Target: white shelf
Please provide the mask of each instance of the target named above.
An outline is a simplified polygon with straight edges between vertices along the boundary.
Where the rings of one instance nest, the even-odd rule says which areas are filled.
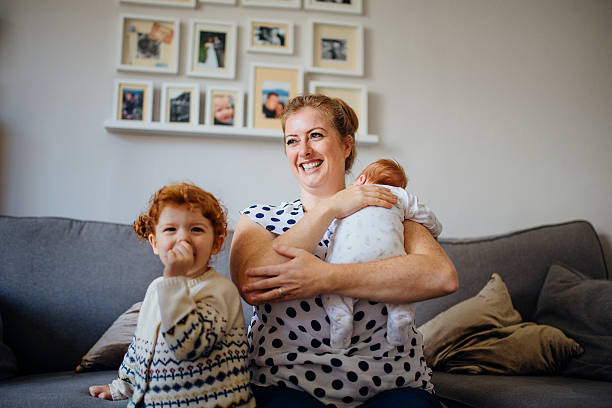
[[[180,124],[172,124],[156,122],[142,122],[114,120],[105,120],[104,125],[105,129],[112,133],[144,134],[157,135],[180,136],[193,136],[204,137],[225,138],[229,137],[233,138],[252,139],[275,140],[281,140],[283,136],[281,130],[267,129],[260,129],[245,127],[236,128],[231,127],[200,125]],[[356,138],[359,145],[375,145],[379,143],[379,137],[375,135],[358,136]]]

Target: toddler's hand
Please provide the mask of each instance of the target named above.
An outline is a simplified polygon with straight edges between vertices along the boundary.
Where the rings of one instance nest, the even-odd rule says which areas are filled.
[[[179,241],[167,254],[166,264],[163,273],[164,277],[183,276],[187,274],[194,263],[194,258],[193,249],[191,245],[185,241]]]
[[[110,386],[108,385],[100,385],[96,386],[90,386],[89,389],[90,396],[101,399],[112,400],[112,395],[110,391]]]

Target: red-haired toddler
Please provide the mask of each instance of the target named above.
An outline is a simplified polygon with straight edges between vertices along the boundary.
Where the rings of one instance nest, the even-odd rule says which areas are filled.
[[[226,235],[227,224],[224,210],[213,195],[192,184],[178,183],[161,188],[151,199],[149,208],[133,225],[140,238],[147,239],[164,265],[163,276],[156,279],[149,285],[139,314],[136,332],[119,369],[118,378],[108,385],[90,386],[89,391],[92,396],[103,399],[129,399],[128,407],[255,407],[255,402],[249,386],[248,351],[243,315],[238,291],[232,282],[209,266],[210,257],[220,251]]]

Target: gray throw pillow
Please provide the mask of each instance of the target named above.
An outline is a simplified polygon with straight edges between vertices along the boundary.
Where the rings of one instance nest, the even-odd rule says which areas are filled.
[[[555,263],[550,267],[539,297],[535,318],[538,323],[554,326],[560,329],[568,336],[578,341],[585,351],[581,356],[571,360],[562,374],[598,380],[612,381],[612,281],[591,279],[569,266],[559,263]]]
[[[8,346],[3,343],[3,325],[2,320],[0,315],[0,380],[8,378],[14,376],[17,372],[17,364],[16,359],[12,351]]]

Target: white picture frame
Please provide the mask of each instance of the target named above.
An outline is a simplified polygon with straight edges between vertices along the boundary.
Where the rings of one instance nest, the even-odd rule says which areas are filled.
[[[317,0],[304,0],[304,10],[310,10],[323,11],[345,13],[362,14],[362,0],[351,0],[349,4],[339,3]]]
[[[260,7],[281,8],[300,9],[302,5],[300,0],[241,0],[241,5],[249,7]]]
[[[343,100],[354,110],[358,117],[359,123],[359,127],[356,133],[361,136],[368,136],[368,89],[366,85],[355,84],[335,81],[309,81],[309,92],[313,94],[318,93],[326,95],[330,97],[339,98]]]
[[[280,54],[293,54],[295,38],[294,35],[294,23],[290,21],[286,21],[263,19],[254,19],[252,18],[248,20],[248,33],[246,49],[250,52],[275,53]]]
[[[248,126],[251,128],[274,129],[281,130],[280,117],[283,108],[279,109],[279,103],[285,105],[288,100],[303,93],[303,71],[301,66],[280,64],[252,63],[250,68],[249,89]],[[271,93],[276,95],[276,102],[274,112],[270,111],[266,114],[264,108],[268,98],[272,98]]]
[[[362,25],[358,23],[318,20],[309,20],[307,36],[309,54],[307,71],[313,72],[338,75],[357,76],[364,76],[364,30]]]
[[[236,0],[197,0],[201,3],[220,4],[230,5],[234,5],[236,4]]]
[[[143,5],[161,6],[174,7],[178,7],[195,8],[196,4],[196,0],[120,0],[121,3],[133,3]]]
[[[244,126],[244,106],[245,94],[244,89],[236,87],[224,86],[207,86],[206,99],[205,119],[204,123],[209,126],[231,127],[240,128]],[[232,106],[232,111],[231,115],[226,107],[228,104]],[[219,106],[218,103],[222,104],[221,108],[222,112],[218,110]],[[231,123],[227,118],[231,116]],[[217,116],[220,112],[221,117]]]
[[[187,76],[234,79],[236,70],[237,26],[235,23],[195,19],[190,20]]]
[[[178,72],[179,59],[180,29],[179,20],[174,18],[125,14],[120,14],[120,31],[117,61],[117,69],[125,71],[174,74]]]
[[[160,111],[160,123],[184,124],[195,125],[199,124],[200,104],[200,86],[196,83],[189,83],[167,82],[162,84]]]
[[[120,121],[128,121],[148,123],[152,122],[153,92],[153,85],[152,81],[120,79],[114,81],[113,119]]]

